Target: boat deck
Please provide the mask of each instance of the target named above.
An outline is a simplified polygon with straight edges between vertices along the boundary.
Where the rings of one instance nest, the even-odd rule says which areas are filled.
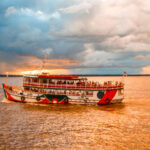
[[[108,86],[110,85],[104,86],[88,86],[84,85],[86,86],[79,85],[81,86],[73,85],[62,85],[56,84],[58,85],[51,84],[47,84],[31,83],[24,83],[23,86],[26,87],[42,88],[54,89],[58,89],[67,90],[65,89],[72,90],[90,90],[94,91],[97,90],[95,91],[100,90],[107,90],[105,89],[109,90],[118,89],[123,89],[123,85],[114,85]]]

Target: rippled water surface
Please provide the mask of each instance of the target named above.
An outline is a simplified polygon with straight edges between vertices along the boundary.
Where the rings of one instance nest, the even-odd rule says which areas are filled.
[[[0,149],[53,149],[68,150],[73,149],[78,150],[83,149],[98,150],[96,149],[107,150],[150,150],[150,77],[126,77],[125,80],[125,97],[124,101],[120,104],[115,104],[106,106],[86,105],[66,105],[54,104],[46,105],[24,104],[12,102],[7,101],[3,96],[2,89],[0,89]],[[0,78],[0,83],[5,82],[12,84],[18,85],[22,84],[22,78]],[[90,80],[100,81],[109,80],[116,80],[121,78],[119,77],[89,77]]]

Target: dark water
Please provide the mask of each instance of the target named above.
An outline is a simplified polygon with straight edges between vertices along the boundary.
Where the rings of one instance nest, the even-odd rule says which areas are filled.
[[[77,150],[81,149],[86,150],[95,150],[99,149],[104,150],[150,150],[150,77],[127,77],[125,80],[126,85],[125,88],[125,98],[123,102],[124,103],[105,106],[81,105],[60,105],[54,104],[46,105],[24,104],[6,101],[2,95],[2,89],[0,89],[0,97],[1,101],[0,106],[0,149],[48,149],[71,150],[69,149]],[[21,82],[22,78],[8,78],[7,83],[19,85]],[[120,77],[91,77],[90,80],[105,80],[109,79],[115,80]],[[6,82],[6,78],[0,78],[0,83]]]

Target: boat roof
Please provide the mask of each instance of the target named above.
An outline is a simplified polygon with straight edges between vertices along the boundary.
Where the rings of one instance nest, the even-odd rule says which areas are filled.
[[[87,80],[87,78],[80,78],[79,76],[71,75],[54,75],[44,74],[41,74],[37,75],[26,75],[23,77],[35,78],[39,78],[52,79],[68,80]]]
[[[79,79],[79,77],[78,76],[74,76],[62,75],[38,75],[39,78],[46,78],[59,79]]]

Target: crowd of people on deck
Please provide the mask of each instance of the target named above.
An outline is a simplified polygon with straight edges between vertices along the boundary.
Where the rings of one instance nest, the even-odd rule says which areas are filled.
[[[80,87],[80,86],[83,87],[104,87],[119,86],[123,86],[123,84],[124,83],[120,82],[117,81],[113,83],[112,81],[108,81],[103,83],[100,83],[95,81],[79,80],[50,80],[52,79],[48,80],[50,79],[46,80],[48,79],[44,79],[39,81],[35,80],[28,80],[27,83],[36,83],[40,84],[53,85],[57,85],[55,86],[59,85],[58,86],[62,85],[63,86],[68,86],[66,85],[71,86],[69,85]]]

